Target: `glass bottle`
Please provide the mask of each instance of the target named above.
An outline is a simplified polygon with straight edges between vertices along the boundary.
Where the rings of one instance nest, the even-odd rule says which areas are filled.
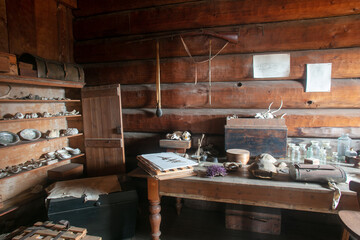
[[[294,145],[295,147],[295,144],[293,143],[288,143],[287,153],[287,157],[290,159],[291,157],[291,153]]]
[[[304,158],[308,157],[306,156],[307,154],[306,144],[305,143],[301,143],[300,145],[299,143],[300,149],[300,160],[304,160]]]
[[[319,161],[320,159],[320,164],[326,164],[326,150],[325,148],[321,148],[320,150]]]
[[[345,160],[345,155],[346,151],[350,149],[351,141],[351,137],[350,139],[349,134],[343,134],[342,136],[338,138],[338,143],[337,147],[338,157],[340,161],[344,162]]]
[[[332,149],[330,145],[330,142],[323,142],[323,148],[325,149],[326,153],[326,160],[329,161],[332,159]]]
[[[299,163],[300,161],[300,147],[298,146],[293,146],[293,149],[291,153],[291,161],[295,163]]]
[[[338,160],[338,152],[332,152],[332,162],[336,165],[338,165],[339,161]]]
[[[313,154],[313,158],[320,159],[320,149],[319,142],[317,141],[311,141],[312,145],[311,146]]]
[[[311,146],[310,145],[307,149],[306,158],[313,158],[313,151]]]

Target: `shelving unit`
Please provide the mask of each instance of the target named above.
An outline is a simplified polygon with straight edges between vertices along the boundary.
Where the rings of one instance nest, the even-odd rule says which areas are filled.
[[[31,141],[24,140],[19,142],[15,144],[10,144],[6,146],[0,146],[0,149],[12,147],[22,145],[32,144],[47,141],[52,141],[64,138],[71,138],[76,137],[83,136],[83,133],[80,133],[78,134],[66,136],[62,136],[55,138],[41,138],[37,140]]]
[[[0,127],[1,131],[9,131],[14,133],[18,133],[22,130],[28,128],[36,129],[43,133],[55,129],[60,130],[75,127],[79,130],[79,134],[48,139],[43,137],[34,141],[21,141],[15,144],[4,146],[0,146],[0,168],[20,164],[32,159],[40,159],[45,153],[61,149],[66,146],[74,148],[80,148],[82,154],[77,155],[50,165],[43,166],[33,169],[19,172],[19,173],[0,179],[0,211],[5,210],[1,208],[1,203],[18,202],[17,197],[21,198],[22,194],[37,185],[42,185],[47,183],[47,170],[72,162],[85,163],[85,153],[83,135],[82,118],[82,114],[76,115],[60,116],[44,118],[45,117],[25,119],[0,120]],[[71,100],[41,100],[19,99],[0,99],[0,119],[7,115],[13,115],[18,112],[25,113],[40,113],[47,112],[54,114],[61,112],[76,110],[81,112],[80,90],[85,84],[81,82],[67,81],[29,77],[6,75],[0,75],[0,86],[5,86],[9,85],[13,88],[10,94],[10,98],[22,97],[30,94],[48,97],[67,98]],[[4,205],[11,207],[8,203]]]

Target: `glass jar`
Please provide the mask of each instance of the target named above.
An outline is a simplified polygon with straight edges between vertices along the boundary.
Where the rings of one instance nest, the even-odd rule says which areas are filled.
[[[317,141],[311,141],[311,146],[313,154],[313,158],[320,159],[320,149],[319,142]]]
[[[295,146],[295,144],[293,143],[288,143],[287,152],[287,156],[290,160],[291,156],[291,151],[292,153],[293,146]]]
[[[339,163],[338,158],[338,152],[333,152],[332,155],[332,162],[336,164],[337,165]]]
[[[331,161],[332,157],[332,149],[330,145],[330,142],[323,142],[323,148],[325,149],[326,153],[326,159],[327,161]]]
[[[320,164],[326,164],[326,159],[327,161],[326,156],[326,150],[325,148],[321,148],[320,150],[319,161],[320,159]]]
[[[310,145],[307,149],[306,158],[313,158],[313,151],[311,146]]]
[[[346,151],[350,149],[351,141],[351,137],[350,139],[349,134],[343,134],[342,136],[338,138],[338,143],[337,147],[338,157],[340,161],[344,162],[345,160],[345,155]]]
[[[293,146],[293,149],[291,153],[291,161],[295,163],[299,163],[300,161],[300,147],[298,146]]]
[[[305,160],[303,159],[307,157],[307,152],[306,145],[305,143],[301,143],[300,145],[299,143],[300,149],[300,160]]]

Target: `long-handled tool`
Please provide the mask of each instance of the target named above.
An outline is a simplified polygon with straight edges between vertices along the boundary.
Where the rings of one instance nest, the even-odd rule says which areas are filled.
[[[157,117],[161,117],[162,116],[161,103],[161,97],[160,80],[160,65],[159,48],[159,42],[157,39],[156,46],[156,99],[157,103],[156,110],[156,115]]]

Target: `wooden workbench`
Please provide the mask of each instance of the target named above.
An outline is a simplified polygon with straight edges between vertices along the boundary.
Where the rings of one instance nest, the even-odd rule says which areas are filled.
[[[130,176],[147,178],[148,198],[150,205],[150,219],[152,234],[152,239],[156,240],[160,238],[160,229],[161,215],[160,196],[166,196],[229,203],[288,209],[336,214],[338,210],[348,209],[349,210],[359,210],[356,193],[349,191],[347,183],[337,184],[342,193],[340,202],[336,211],[331,209],[333,195],[333,191],[328,188],[327,184],[296,182],[292,181],[287,173],[278,175],[271,180],[257,179],[253,178],[248,171],[246,166],[223,177],[208,178],[204,176],[205,166],[195,168],[198,172],[198,176],[194,176],[161,181],[151,177],[139,168],[130,173]],[[342,166],[347,173],[349,179],[360,179],[360,170],[349,166]]]

